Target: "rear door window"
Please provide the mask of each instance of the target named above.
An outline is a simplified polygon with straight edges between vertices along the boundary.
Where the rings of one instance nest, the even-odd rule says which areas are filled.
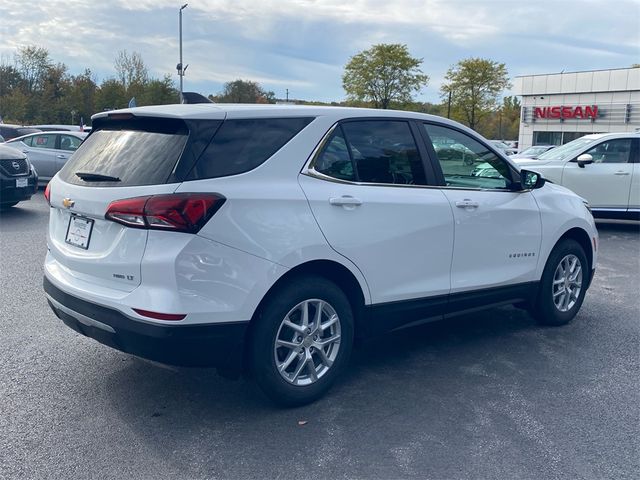
[[[334,131],[323,150],[315,161],[314,169],[323,174],[338,179],[350,181],[356,181],[353,165],[341,127],[337,127]]]
[[[53,149],[55,148],[56,136],[55,134],[43,134],[39,135],[32,136],[32,141],[31,146],[34,148]]]
[[[426,177],[422,160],[408,122],[400,120],[364,120],[360,121],[348,121],[337,127],[314,162],[313,169],[320,173],[338,179],[366,183],[412,185],[426,185]]]
[[[211,142],[197,162],[186,180],[192,180],[222,177],[247,172],[262,164],[285,145],[306,126],[314,119],[305,116],[298,118],[270,118],[227,120],[223,123]]]
[[[342,127],[354,163],[358,181],[368,183],[399,184],[411,184],[424,185],[426,181],[422,161],[408,122],[392,120],[368,120],[362,121],[345,122]]]

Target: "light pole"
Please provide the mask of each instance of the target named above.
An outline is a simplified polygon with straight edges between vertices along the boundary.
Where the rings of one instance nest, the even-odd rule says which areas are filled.
[[[189,4],[184,4],[179,10],[179,62],[177,66],[178,74],[180,78],[180,102],[183,103],[183,78],[186,68],[187,67],[183,68],[182,45],[182,12]]]

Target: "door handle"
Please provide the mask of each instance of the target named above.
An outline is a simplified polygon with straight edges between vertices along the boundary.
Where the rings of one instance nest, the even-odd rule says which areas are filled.
[[[23,150],[22,152],[26,154],[31,153],[27,150]]]
[[[342,196],[340,197],[333,197],[329,199],[329,204],[336,206],[359,206],[363,203],[360,199],[350,196]]]
[[[457,201],[455,203],[456,207],[461,208],[466,208],[471,209],[479,207],[479,203],[473,201],[469,199],[463,199],[465,200]]]
[[[63,159],[67,158],[66,155],[61,155],[63,154],[57,156],[58,159]]]
[[[628,175],[631,173],[624,171],[618,171],[613,174],[615,175]]]

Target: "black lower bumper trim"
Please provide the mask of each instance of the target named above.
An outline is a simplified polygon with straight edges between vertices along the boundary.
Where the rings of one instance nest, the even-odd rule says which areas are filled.
[[[43,284],[45,292],[55,301],[70,311],[79,313],[77,317],[49,302],[50,306],[56,315],[68,326],[77,332],[115,349],[141,357],[167,364],[181,366],[214,366],[229,370],[240,369],[242,365],[244,341],[249,322],[220,323],[197,325],[160,325],[136,321],[113,309],[91,303],[63,292],[44,277]],[[114,332],[83,322],[81,316],[87,317],[110,327]]]

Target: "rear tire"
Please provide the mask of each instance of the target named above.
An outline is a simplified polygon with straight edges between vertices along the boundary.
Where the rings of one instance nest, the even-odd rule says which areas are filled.
[[[309,403],[324,395],[347,366],[353,343],[353,316],[350,304],[343,291],[333,283],[319,276],[305,276],[293,279],[273,293],[262,308],[252,330],[250,344],[250,367],[258,385],[270,399],[283,406],[296,406]]]
[[[545,325],[558,326],[567,324],[576,316],[583,302],[590,273],[590,269],[586,255],[581,245],[573,239],[566,239],[558,243],[552,251],[547,261],[542,277],[536,302],[532,310],[532,314],[539,324]]]

